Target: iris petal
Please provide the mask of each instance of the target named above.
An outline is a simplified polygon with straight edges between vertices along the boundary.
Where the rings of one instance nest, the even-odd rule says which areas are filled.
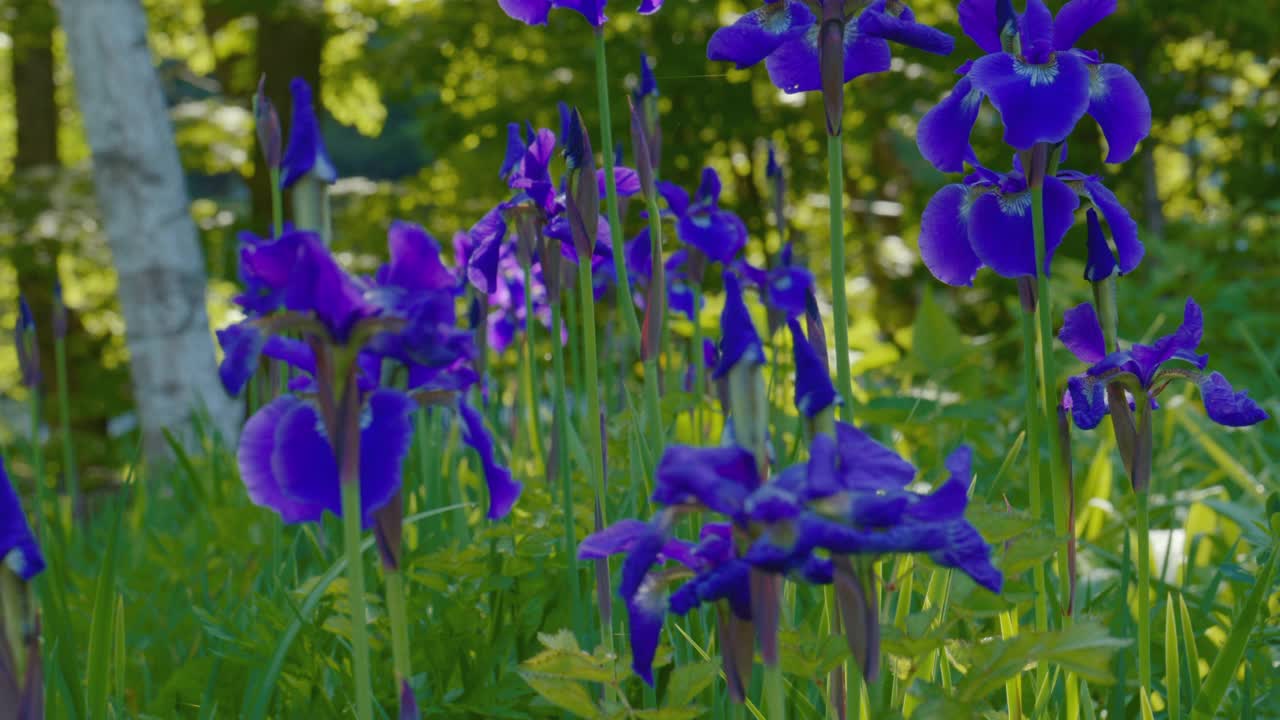
[[[940,102],[928,111],[922,119],[917,130],[917,144],[923,156],[938,169],[945,172],[963,172],[965,162],[975,166],[978,162],[970,142],[970,136],[982,104],[983,94],[973,88],[970,78],[966,75],[960,78],[950,93]]]
[[[910,10],[904,6],[900,16],[885,11],[887,0],[877,0],[859,14],[857,21],[858,30],[872,37],[877,37],[938,55],[948,55],[954,50],[954,39],[948,34],[924,24],[914,22],[914,17]]]
[[[1115,64],[1105,63],[1091,68],[1087,111],[1098,123],[1107,141],[1108,153],[1105,159],[1109,164],[1123,162],[1132,157],[1138,143],[1148,136],[1151,130],[1152,114],[1149,99],[1135,77],[1127,69]],[[1060,59],[1068,56],[1060,54]]]
[[[1199,382],[1206,412],[1212,420],[1224,426],[1241,427],[1253,425],[1268,419],[1269,415],[1253,400],[1248,397],[1247,391],[1235,391],[1226,378],[1216,371]]]
[[[1095,428],[1108,413],[1104,383],[1094,381],[1078,376],[1072,376],[1068,382],[1068,389],[1070,401],[1070,408],[1074,422],[1081,430],[1089,430]]]
[[[975,254],[986,264],[1002,276],[1013,278],[1036,274],[1035,253],[1030,190],[1003,194],[991,193],[981,195],[973,204],[969,229],[969,238]],[[1067,185],[1054,177],[1046,177],[1043,190],[1046,252],[1043,271],[1048,272],[1055,252],[1073,223],[1075,210],[1079,203],[1079,197]]]
[[[0,458],[0,559],[18,574],[24,581],[28,581],[45,569],[46,563],[22,507],[18,496],[6,473],[3,461]]]
[[[475,450],[480,457],[484,476],[488,485],[490,500],[487,517],[492,520],[501,519],[507,515],[522,492],[523,484],[513,479],[509,469],[498,463],[493,445],[493,440],[479,413],[464,402],[460,402],[458,408],[463,423],[462,438],[464,442]]]
[[[1085,190],[1106,221],[1114,242],[1119,266],[1121,274],[1127,274],[1137,267],[1146,251],[1139,237],[1137,224],[1128,211],[1119,201],[1114,194],[1096,178],[1089,178],[1084,185]]]
[[[712,35],[707,47],[707,56],[709,60],[734,62],[738,68],[747,68],[762,61],[786,42],[800,36],[815,23],[815,17],[805,4],[796,0],[786,0],[769,4],[745,14],[731,25],[719,29]]]
[[[1116,0],[1070,0],[1060,8],[1054,20],[1054,29],[1053,36],[1055,50],[1064,51],[1073,48],[1081,36],[1094,25],[1115,11],[1117,4]]]
[[[1065,346],[1081,361],[1090,364],[1099,362],[1107,355],[1103,331],[1094,306],[1088,302],[1066,311],[1064,315],[1063,325],[1058,336]]]
[[[505,12],[512,18],[531,25],[545,25],[548,20],[549,13],[552,7],[552,0],[499,0],[498,4],[501,8]]]
[[[1089,107],[1089,71],[1084,61],[1072,53],[1059,53],[1047,64],[1032,64],[1000,52],[975,61],[969,75],[975,88],[987,95],[1000,114],[1005,127],[1004,141],[1014,148],[1025,150],[1040,142],[1055,143],[1065,140]]]
[[[986,53],[1000,53],[1002,49],[996,9],[997,0],[962,0],[957,9],[960,24],[964,32]]]
[[[954,184],[943,188],[931,198],[923,214],[919,242],[922,260],[931,273],[941,281],[950,285],[971,286],[982,263],[970,243],[968,227],[968,190],[964,185]]]
[[[276,447],[277,429],[286,416],[305,403],[293,396],[284,395],[259,409],[246,423],[241,435],[237,452],[238,467],[249,497],[254,504],[275,510],[285,523],[317,521],[322,517],[325,506],[297,498],[285,490],[273,466],[273,457]]]

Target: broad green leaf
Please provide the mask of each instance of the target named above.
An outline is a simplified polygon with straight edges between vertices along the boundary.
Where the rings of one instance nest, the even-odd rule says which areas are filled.
[[[1059,666],[1092,683],[1109,684],[1113,680],[1109,664],[1112,653],[1129,644],[1128,640],[1111,637],[1105,628],[1091,621],[1085,621],[1062,630],[1039,633],[1023,631],[1016,635],[974,646],[971,650],[968,664],[970,671],[957,686],[959,697],[968,702],[978,701],[1001,687],[1006,681],[1038,663],[1044,662]]]
[[[665,700],[665,704],[670,707],[686,705],[713,683],[720,674],[720,668],[719,664],[709,661],[681,665],[673,670],[667,682],[667,690]]]
[[[594,719],[602,715],[592,700],[591,695],[585,685],[577,681],[545,676],[522,669],[518,673],[536,692],[549,702],[582,718]]]

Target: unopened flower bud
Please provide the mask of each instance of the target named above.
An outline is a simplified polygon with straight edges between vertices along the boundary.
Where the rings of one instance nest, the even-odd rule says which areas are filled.
[[[268,168],[277,169],[281,168],[283,151],[282,130],[278,114],[265,91],[266,77],[264,73],[260,78],[256,94],[253,99],[253,107],[256,134]]]
[[[14,342],[17,352],[22,384],[29,388],[34,389],[38,387],[42,378],[40,370],[40,359],[34,317],[25,297],[19,296],[18,318],[14,330]]]

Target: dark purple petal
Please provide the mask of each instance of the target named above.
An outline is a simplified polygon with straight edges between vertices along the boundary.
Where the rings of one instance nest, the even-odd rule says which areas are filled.
[[[780,89],[790,94],[821,90],[820,66],[817,42],[816,26],[812,26],[809,30],[786,41],[766,58],[766,68],[771,82]]]
[[[930,495],[921,497],[906,507],[905,512],[909,518],[925,522],[944,522],[963,519],[968,500],[969,479],[967,473],[962,476],[953,476]]]
[[[417,406],[410,397],[396,390],[382,389],[369,395],[361,422],[360,455],[360,477],[362,520],[364,527],[371,527],[374,513],[397,495],[402,479],[401,466],[410,446],[413,432],[412,415]]]
[[[549,13],[553,4],[552,0],[499,0],[498,3],[502,10],[512,18],[531,25],[543,25],[547,23]]]
[[[573,10],[579,13],[594,27],[601,27],[607,20],[604,10],[607,0],[553,0],[553,7]]]
[[[623,519],[604,529],[589,535],[579,544],[577,556],[578,560],[598,559],[629,551],[638,539],[652,531],[651,524],[635,519]]]
[[[789,318],[796,317],[805,314],[808,297],[814,287],[815,281],[813,273],[806,268],[795,265],[787,265],[775,269],[768,274],[765,298],[767,304],[774,309],[782,312]]]
[[[506,151],[503,163],[500,169],[499,177],[506,178],[514,170],[524,157],[526,147],[522,135],[520,123],[513,122],[508,124],[508,138]]]
[[[857,23],[848,23],[845,28],[844,41],[845,54],[844,58],[843,79],[846,84],[858,76],[888,71],[891,66],[891,51],[887,40],[858,31]]]
[[[747,238],[747,230],[744,222],[734,213],[713,208],[699,208],[695,206],[694,210],[680,219],[677,230],[680,240],[702,251],[710,260],[724,264],[733,259],[745,246]]]
[[[219,377],[228,395],[237,396],[257,369],[260,356],[268,339],[259,329],[249,322],[241,322],[216,331],[216,337],[224,355],[219,367]]]
[[[1085,279],[1091,282],[1100,282],[1115,274],[1117,267],[1116,258],[1104,234],[1095,209],[1091,208],[1087,212],[1087,257],[1084,275]]]
[[[0,560],[25,581],[29,581],[45,569],[46,563],[20,502],[19,498],[5,470],[3,459],[0,457]]]
[[[280,186],[287,189],[303,177],[309,174],[324,182],[331,183],[337,180],[337,172],[327,154],[314,106],[311,89],[303,79],[295,77],[290,84],[293,101],[292,121],[287,145],[282,163],[283,173]]]
[[[497,462],[492,438],[480,414],[464,402],[459,402],[458,409],[463,422],[462,435],[463,442],[477,451],[482,463],[482,469],[488,485],[490,500],[487,517],[492,520],[501,519],[507,515],[522,492],[523,484],[513,479],[510,470]]]
[[[687,213],[690,202],[689,193],[682,188],[670,182],[660,180],[655,183],[658,194],[666,201],[671,213],[678,217],[682,217]]]
[[[1022,55],[1032,64],[1041,64],[1047,62],[1053,50],[1054,30],[1053,16],[1042,0],[1027,0],[1025,11],[1019,18],[1018,25]]]
[[[618,197],[630,197],[639,193],[641,189],[640,179],[638,173],[630,168],[618,166],[614,168],[614,176]],[[598,191],[601,197],[605,197],[607,176],[604,168],[599,168],[597,172]]]
[[[744,502],[744,514],[750,521],[770,525],[795,518],[803,511],[801,500],[797,495],[774,483],[765,483],[750,494]]]
[[[1090,76],[1087,111],[1098,123],[1107,141],[1108,153],[1105,159],[1108,163],[1124,162],[1131,157],[1138,143],[1149,135],[1152,122],[1152,113],[1148,97],[1134,76],[1127,69],[1115,64],[1106,63],[1088,68]],[[1059,54],[1060,59],[1067,55]]]
[[[637,13],[642,15],[646,15],[655,13],[662,8],[664,0],[641,0]]]
[[[467,276],[472,285],[481,292],[488,294],[496,290],[498,266],[501,255],[502,242],[507,232],[507,222],[498,208],[493,208],[472,227],[469,233],[473,250],[467,261]]]
[[[1065,346],[1082,362],[1092,364],[1100,362],[1107,355],[1104,334],[1094,306],[1089,303],[1084,303],[1065,312],[1062,327],[1058,336]]]
[[[793,343],[796,374],[795,405],[805,417],[812,418],[839,402],[839,398],[827,372],[825,363],[817,356],[817,350],[804,335],[798,321],[791,317],[788,321]]]
[[[1199,383],[1205,408],[1210,419],[1219,424],[1231,427],[1244,427],[1253,425],[1268,419],[1269,415],[1253,400],[1248,397],[1247,391],[1235,391],[1226,378],[1216,371],[1201,379]]]
[[[1002,573],[991,564],[991,547],[968,522],[956,522],[948,525],[946,529],[945,543],[943,549],[929,553],[932,560],[943,566],[958,569],[970,576],[976,583],[994,593],[1001,592],[1003,578]]]
[[[395,220],[388,231],[388,242],[390,261],[385,280],[386,284],[394,285],[409,291],[437,291],[450,289],[457,285],[457,279],[441,260],[439,243],[420,225]]]
[[[274,510],[286,524],[320,520],[325,509],[323,504],[309,501],[296,497],[287,491],[274,467],[273,457],[276,453],[278,431],[285,418],[304,406],[304,402],[291,395],[284,395],[259,409],[246,423],[242,432],[237,453],[237,463],[250,500],[256,505]],[[337,486],[336,465],[333,465],[330,480]],[[323,443],[324,455],[331,457],[327,442]]]
[[[1014,148],[1024,150],[1040,142],[1055,143],[1065,140],[1089,107],[1089,70],[1084,61],[1072,53],[1059,53],[1048,64],[1036,65],[1025,62],[1007,54],[1002,53],[985,56],[976,61],[969,73],[974,88],[984,93],[999,112],[1005,127],[1004,141]]]
[[[724,278],[726,297],[721,319],[722,338],[720,344],[720,361],[712,375],[717,379],[725,376],[737,364],[744,361],[756,364],[763,364],[765,359],[761,341],[749,312],[744,302],[741,288],[735,276],[728,273]]]
[[[910,9],[903,6],[901,14],[894,14],[886,11],[887,0],[876,0],[859,14],[856,22],[859,32],[873,37],[877,37],[938,55],[948,55],[954,50],[954,39],[948,34],[929,26],[914,22],[914,16]]]
[[[747,496],[760,485],[754,455],[738,446],[703,448],[675,445],[665,451],[656,470],[653,502],[668,506],[698,503],[715,512],[732,517],[741,512]]]
[[[1068,382],[1069,404],[1074,422],[1081,430],[1090,430],[1096,427],[1108,413],[1108,407],[1105,395],[1105,383],[1096,381],[1091,378],[1072,376]]]
[[[967,75],[960,78],[948,96],[928,111],[922,119],[917,130],[917,144],[923,156],[938,169],[945,172],[962,172],[965,164],[976,165],[978,161],[970,143],[970,136],[977,119],[984,95],[973,87],[971,81]]]
[[[837,450],[839,461],[839,481],[844,488],[850,490],[872,491],[901,489],[911,482],[916,474],[916,468],[896,452],[880,443],[853,425],[837,421]]]
[[[734,559],[710,570],[696,579],[695,585],[699,601],[703,603],[713,603],[722,600],[727,600],[734,615],[743,620],[751,619],[750,565],[743,561]]]
[[[1105,219],[1114,242],[1120,271],[1124,275],[1136,268],[1144,255],[1145,249],[1138,235],[1138,226],[1128,211],[1119,201],[1113,193],[1096,178],[1088,178],[1084,184],[1085,191]]]
[[[1199,356],[1194,353],[1203,338],[1203,313],[1193,299],[1188,298],[1184,308],[1184,318],[1182,323],[1174,333],[1157,339],[1153,345],[1136,344],[1130,349],[1130,353],[1140,369],[1139,376],[1144,387],[1149,387],[1156,370],[1165,362],[1176,357],[1181,357],[1195,364],[1199,369],[1203,369],[1207,363],[1207,356]]]
[[[996,8],[997,0],[962,0],[958,7],[959,22],[965,33],[984,51],[989,54],[1003,52],[1000,38],[1001,30],[998,22]]]
[[[761,7],[747,13],[730,26],[720,28],[712,35],[707,47],[707,56],[709,60],[734,62],[739,69],[758,64],[786,42],[800,36],[815,24],[815,18],[806,5],[798,0],[784,0],[780,2],[770,2]]]
[[[966,185],[954,184],[943,188],[931,198],[922,216],[919,244],[922,260],[933,275],[944,283],[960,286],[971,286],[982,263],[971,245],[969,232],[970,192]]]
[[[1064,51],[1073,48],[1083,34],[1094,25],[1115,11],[1117,4],[1116,0],[1070,0],[1059,9],[1055,18],[1053,38],[1055,50]]]
[[[976,256],[999,275],[1012,278],[1036,275],[1035,250],[1032,221],[1031,192],[1025,189],[1004,193],[989,193],[981,195],[973,202],[969,227],[969,238]],[[1055,252],[1073,223],[1075,211],[1079,204],[1079,198],[1069,186],[1054,177],[1046,177],[1043,190],[1046,252],[1043,269],[1048,273]]]

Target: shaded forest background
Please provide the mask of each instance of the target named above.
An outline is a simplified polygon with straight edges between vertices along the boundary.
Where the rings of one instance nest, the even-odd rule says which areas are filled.
[[[579,105],[594,128],[595,102],[590,37],[580,16],[554,12],[549,30],[516,24],[488,0],[142,0],[150,21],[150,40],[175,128],[210,278],[209,311],[215,326],[227,320],[234,287],[237,231],[265,231],[271,211],[265,176],[254,140],[249,99],[262,73],[288,128],[288,79],[302,75],[319,89],[330,151],[344,179],[337,185],[336,247],[355,270],[373,269],[392,218],[425,224],[448,248],[451,234],[469,227],[507,192],[497,176],[509,121],[557,127],[556,100]],[[1134,70],[1151,97],[1156,123],[1138,158],[1120,168],[1104,167],[1097,128],[1084,122],[1085,142],[1071,146],[1068,167],[1102,175],[1138,218],[1149,252],[1142,278],[1122,286],[1123,301],[1179,300],[1193,291],[1220,322],[1216,363],[1275,368],[1280,317],[1267,311],[1280,291],[1278,124],[1280,117],[1280,30],[1271,21],[1280,11],[1275,0],[1217,3],[1122,0],[1118,16],[1092,30],[1083,44]],[[53,358],[49,315],[57,280],[71,309],[72,424],[87,486],[109,482],[132,448],[131,393],[115,274],[94,201],[89,158],[56,11],[47,0],[0,0],[0,327],[13,328],[19,291],[36,309],[43,358]],[[982,379],[999,366],[1017,364],[1017,344],[988,336],[992,329],[1013,326],[1012,284],[984,273],[974,289],[942,293],[920,262],[916,247],[921,210],[946,177],[930,168],[914,148],[918,118],[954,83],[953,69],[975,49],[959,30],[953,1],[921,0],[913,5],[919,17],[960,37],[954,59],[900,51],[891,72],[854,81],[847,95],[846,183],[855,369],[867,384],[943,385],[967,373],[966,393],[996,392],[1000,384]],[[789,169],[788,233],[828,287],[823,111],[817,96],[782,96],[761,69],[740,72],[705,60],[705,42],[713,31],[752,4],[733,0],[672,0],[659,15],[639,20],[628,2],[615,2],[608,32],[613,86],[634,86],[641,51],[651,55],[662,94],[665,177],[692,188],[703,165],[714,165],[726,181],[724,203],[742,215],[751,231],[750,258],[759,265],[779,249],[782,235],[769,216],[764,175],[767,142],[773,142]],[[30,432],[9,332],[0,341],[0,447]],[[920,307],[937,301],[982,360],[936,342],[911,353]],[[979,156],[998,170],[1004,164],[995,117],[983,114],[975,136]],[[1065,244],[1058,273],[1078,279],[1077,295],[1084,300],[1082,229]],[[46,402],[49,440],[60,425],[55,405]],[[1274,370],[1256,383],[1280,394]],[[1136,337],[1149,328],[1129,326],[1121,328]]]

